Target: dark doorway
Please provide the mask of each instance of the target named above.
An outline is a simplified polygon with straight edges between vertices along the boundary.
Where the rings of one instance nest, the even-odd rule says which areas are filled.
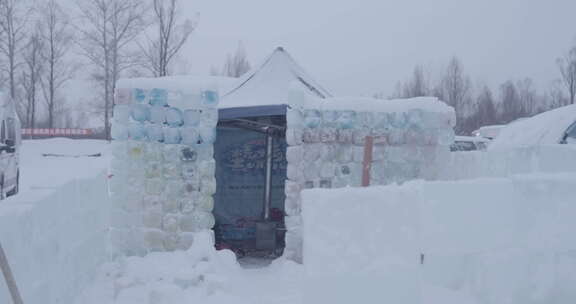
[[[285,116],[263,117],[220,121],[217,130],[217,138],[214,148],[216,163],[216,177],[217,185],[214,214],[216,220],[215,231],[217,249],[231,249],[240,258],[248,257],[275,258],[281,255],[285,246],[284,203],[285,199],[286,161]]]

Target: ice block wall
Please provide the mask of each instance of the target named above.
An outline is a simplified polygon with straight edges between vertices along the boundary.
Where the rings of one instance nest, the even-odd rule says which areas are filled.
[[[112,130],[113,144],[112,178],[110,183],[113,207],[111,237],[111,242],[117,254],[134,255],[142,255],[152,251],[169,251],[189,248],[193,241],[193,233],[212,228],[215,222],[212,213],[214,204],[213,197],[216,187],[213,151],[218,117],[217,108],[218,94],[215,90],[198,88],[179,91],[145,87],[138,88],[133,85],[118,88],[114,110]]]
[[[361,98],[312,99],[293,90],[290,95],[290,107],[287,114],[287,157],[288,163],[287,172],[285,209],[287,214],[286,256],[295,260],[301,260],[302,255],[301,226],[301,190],[313,188],[340,188],[349,186],[356,187],[361,185],[362,180],[365,138],[374,135],[375,141],[371,171],[371,185],[383,185],[417,179],[436,179],[440,166],[449,159],[449,147],[454,139],[455,116],[453,109],[435,98],[421,98],[391,101]]]

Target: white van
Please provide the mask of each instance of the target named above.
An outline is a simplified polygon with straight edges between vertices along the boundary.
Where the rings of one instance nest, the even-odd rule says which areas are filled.
[[[21,125],[15,110],[14,104],[7,97],[0,95],[0,145],[0,199],[17,194],[19,189],[19,155],[21,143]]]

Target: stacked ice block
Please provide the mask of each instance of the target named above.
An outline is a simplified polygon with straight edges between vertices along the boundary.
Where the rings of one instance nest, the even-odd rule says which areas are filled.
[[[217,121],[217,112],[218,94],[215,90],[181,91],[170,91],[158,88],[120,88],[117,92],[117,102],[114,108],[112,131],[113,143],[113,155],[111,189],[114,205],[112,219],[111,240],[116,253],[131,255],[142,255],[152,251],[168,251],[189,248],[193,241],[193,233],[212,228],[214,221],[212,210],[214,205],[213,196],[216,188],[213,146]]]
[[[349,186],[360,186],[362,181],[366,136],[372,136],[375,140],[371,170],[371,185],[380,185],[399,183],[419,178],[434,179],[438,173],[438,165],[449,158],[449,145],[453,142],[454,136],[453,127],[455,123],[454,112],[452,108],[434,98],[425,98],[391,101],[357,98],[312,99],[302,94],[291,92],[290,97],[290,107],[287,114],[287,140],[288,144],[287,157],[288,163],[286,188],[287,236],[287,254],[298,261],[301,257],[300,224],[301,201],[300,194],[302,189],[317,188],[339,188]]]

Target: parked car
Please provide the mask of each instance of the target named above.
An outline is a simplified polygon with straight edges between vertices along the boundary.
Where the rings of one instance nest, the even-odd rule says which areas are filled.
[[[472,136],[486,138],[490,140],[491,140],[495,139],[506,126],[507,125],[491,125],[487,126],[484,126],[472,132]]]
[[[490,140],[482,137],[472,136],[474,137],[468,136],[456,136],[455,141],[450,148],[452,152],[463,151],[485,151]]]
[[[5,96],[0,96],[0,199],[18,194],[19,189],[19,155],[21,143],[21,126],[13,104],[10,99]]]
[[[569,105],[538,114],[530,118],[519,121],[509,125],[501,131],[499,136],[495,140],[490,143],[489,150],[495,150],[508,149],[522,147],[563,144],[576,144],[576,105]]]
[[[575,117],[575,122],[567,129],[560,143],[563,144],[576,144],[576,119]]]

